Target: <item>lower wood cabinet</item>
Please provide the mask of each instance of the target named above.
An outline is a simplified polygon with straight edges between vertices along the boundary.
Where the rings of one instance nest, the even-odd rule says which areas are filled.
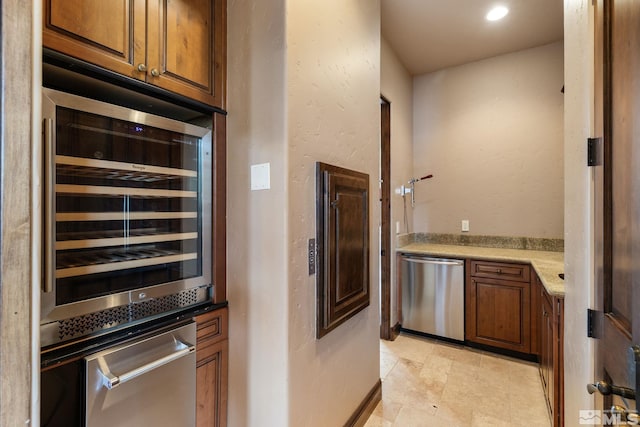
[[[553,426],[563,426],[564,389],[563,384],[563,316],[564,302],[563,298],[549,295],[543,286],[540,286],[540,358],[540,375]]]
[[[465,337],[467,341],[522,353],[529,353],[531,345],[531,313],[530,265],[499,263],[484,261],[469,260],[467,264],[467,279],[465,283],[466,328]]]
[[[228,308],[223,308],[196,317],[197,329],[196,359],[196,427],[223,427],[227,425],[228,362]]]

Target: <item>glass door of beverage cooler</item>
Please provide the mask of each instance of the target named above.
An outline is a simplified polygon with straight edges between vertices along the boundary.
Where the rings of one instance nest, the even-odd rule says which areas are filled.
[[[211,202],[210,179],[210,130],[114,106],[80,98],[82,102],[69,108],[67,102],[56,102],[54,115],[45,121],[48,137],[46,142],[47,208],[45,256],[47,260],[44,299],[49,306],[42,315],[59,318],[156,297],[188,288],[210,284],[210,208]],[[70,98],[77,102],[79,98],[55,92],[51,97]],[[58,307],[66,307],[64,314],[51,315]]]

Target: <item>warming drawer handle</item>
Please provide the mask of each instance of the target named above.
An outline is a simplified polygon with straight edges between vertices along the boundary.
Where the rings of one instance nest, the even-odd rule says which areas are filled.
[[[415,258],[403,257],[403,260],[414,263],[428,264],[445,265],[461,266],[464,265],[463,261],[446,261],[434,259],[426,258]]]
[[[163,357],[148,363],[117,376],[112,374],[107,368],[105,373],[103,370],[99,370],[103,378],[103,385],[110,390],[137,377],[145,374],[155,369],[167,364],[195,351],[196,350],[194,345],[190,345],[180,342],[183,347],[175,352]],[[100,363],[101,367],[106,367],[106,363]]]

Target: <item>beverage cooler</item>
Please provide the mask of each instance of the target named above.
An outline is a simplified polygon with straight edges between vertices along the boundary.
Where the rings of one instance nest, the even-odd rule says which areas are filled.
[[[92,336],[118,326],[149,319],[209,301],[212,295],[211,270],[211,130],[206,128],[48,89],[43,89],[44,144],[43,173],[44,177],[43,272],[41,323],[41,339],[43,347],[84,336]]]

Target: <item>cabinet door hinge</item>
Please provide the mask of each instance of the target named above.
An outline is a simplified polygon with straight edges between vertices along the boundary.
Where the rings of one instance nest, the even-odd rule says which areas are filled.
[[[587,143],[587,166],[597,166],[601,165],[601,144],[602,138],[588,138]]]
[[[595,337],[594,326],[596,311],[591,309],[587,309],[587,336],[591,338]]]

